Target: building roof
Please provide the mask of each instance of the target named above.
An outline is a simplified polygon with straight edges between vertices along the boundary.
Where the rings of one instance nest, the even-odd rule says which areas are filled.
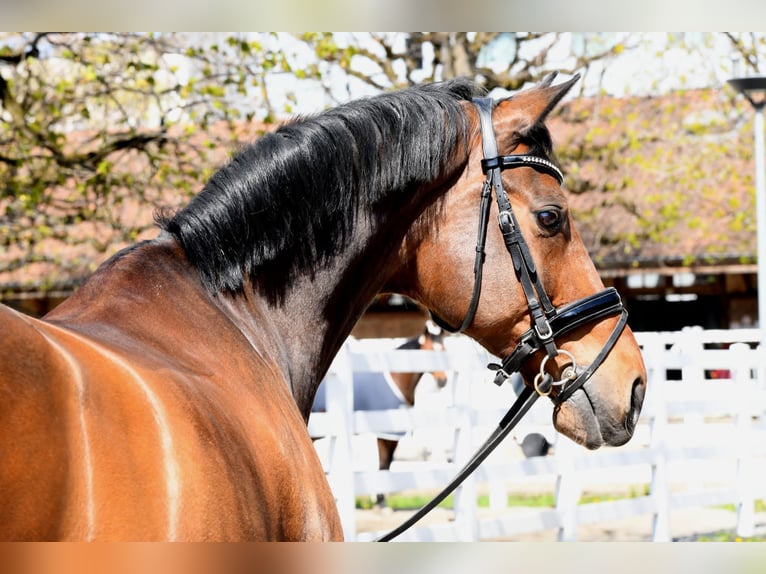
[[[573,100],[562,107],[550,123],[559,158],[568,175],[567,184],[577,227],[592,257],[603,273],[624,273],[649,268],[752,266],[756,253],[752,110],[727,90],[710,90],[676,92],[662,97],[594,98]]]

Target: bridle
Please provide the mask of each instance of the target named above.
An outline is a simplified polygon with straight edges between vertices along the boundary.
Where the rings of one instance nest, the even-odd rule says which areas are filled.
[[[559,308],[553,306],[538,275],[535,263],[514,213],[508,196],[503,187],[501,175],[503,170],[528,167],[551,176],[562,186],[564,176],[553,163],[543,157],[527,154],[499,155],[492,121],[493,99],[476,97],[473,101],[479,115],[484,159],[480,162],[486,178],[481,191],[480,214],[474,273],[474,287],[466,315],[459,328],[454,328],[432,313],[433,320],[447,331],[462,332],[474,321],[480,298],[487,231],[493,189],[499,210],[498,223],[517,278],[521,285],[526,300],[532,327],[522,335],[515,349],[498,364],[490,364],[489,368],[496,371],[494,382],[500,386],[521,369],[528,359],[540,351],[546,352],[532,387],[525,386],[514,403],[490,436],[447,487],[406,522],[377,540],[390,541],[414,524],[448,495],[488,456],[518,422],[540,396],[550,396],[552,401],[558,404],[563,403],[589,379],[606,358],[620,336],[627,322],[627,312],[616,290],[612,287],[580,299]],[[604,346],[588,366],[579,365],[571,353],[556,346],[556,338],[566,334],[583,325],[596,322],[619,314],[618,320]],[[565,355],[569,361],[558,382],[546,369],[549,361],[560,355]]]
[[[510,255],[516,276],[521,285],[526,300],[532,327],[522,335],[514,351],[499,364],[492,364],[488,367],[496,371],[495,383],[501,385],[514,373],[518,372],[529,358],[541,349],[546,353],[533,386],[539,395],[548,396],[554,386],[560,390],[552,399],[561,404],[583,385],[603,361],[619,337],[627,321],[627,312],[616,290],[611,287],[557,309],[553,306],[541,281],[531,252],[523,236],[508,196],[503,187],[501,175],[502,170],[529,167],[551,176],[561,185],[564,179],[563,174],[553,163],[542,157],[526,154],[499,155],[492,120],[493,99],[489,98],[475,98],[474,102],[479,114],[484,158],[481,163],[486,179],[482,188],[481,197],[479,227],[474,268],[474,288],[465,318],[457,330],[434,315],[435,321],[448,331],[460,332],[466,329],[474,319],[480,300],[485,247],[492,194],[494,190],[499,212],[498,221],[506,248]],[[602,351],[588,368],[580,369],[571,353],[556,347],[555,339],[584,324],[591,323],[616,314],[621,315]],[[572,364],[564,370],[561,380],[555,382],[545,368],[548,360],[564,353]]]

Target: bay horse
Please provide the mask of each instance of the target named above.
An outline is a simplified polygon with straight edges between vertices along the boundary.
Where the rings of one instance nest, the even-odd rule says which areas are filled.
[[[415,392],[424,372],[403,372],[367,373],[353,373],[353,410],[358,411],[372,411],[413,407],[415,403]],[[409,338],[395,348],[399,350],[413,350],[444,351],[443,329],[428,319],[420,334]],[[396,450],[403,433],[393,432],[381,434],[376,437],[378,453],[378,469],[389,470]],[[312,412],[326,412],[326,388],[324,381],[319,385],[312,407]],[[435,371],[429,373],[439,389],[444,388],[449,380],[445,371]],[[376,494],[376,506],[385,506],[385,495]]]
[[[183,209],[158,212],[159,235],[111,256],[69,299],[38,321],[1,306],[0,312],[0,540],[341,540],[342,530],[336,505],[306,426],[317,387],[350,331],[377,292],[405,294],[480,343],[494,356],[509,356],[497,373],[520,369],[527,383],[552,399],[554,424],[559,431],[589,449],[625,443],[631,438],[644,395],[647,376],[639,348],[625,322],[618,294],[605,289],[572,222],[545,119],[579,77],[555,85],[550,77],[537,86],[498,101],[473,100],[478,88],[465,79],[423,86],[357,100],[310,117],[298,118],[239,150]],[[487,232],[479,254],[470,243],[477,227]],[[487,187],[503,202],[483,210]],[[501,230],[486,231],[486,222],[493,213]],[[530,293],[529,285],[543,286],[545,298]],[[480,282],[474,262],[480,258],[484,272]]]

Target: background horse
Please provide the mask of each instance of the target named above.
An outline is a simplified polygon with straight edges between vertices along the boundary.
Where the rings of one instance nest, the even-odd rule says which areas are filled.
[[[353,374],[353,391],[354,403],[353,407],[355,411],[371,411],[413,407],[415,403],[415,390],[424,372],[362,373]],[[429,320],[420,334],[410,338],[395,349],[444,351],[443,329]],[[396,448],[403,433],[392,433],[377,436],[377,443],[379,459],[379,470],[390,470]],[[326,386],[323,380],[318,389],[312,407],[312,412],[326,412]],[[442,371],[430,372],[438,388],[443,388],[447,382],[447,374]],[[376,497],[376,505],[381,506],[385,505],[385,495],[379,493]]]
[[[461,79],[362,99],[284,125],[240,150],[183,209],[158,214],[159,236],[128,248],[109,259],[71,297],[39,321],[0,306],[0,540],[339,540],[343,534],[334,499],[306,426],[317,387],[352,328],[379,291],[405,294],[451,324],[460,324],[472,299],[476,229],[482,222],[478,206],[485,180],[479,108],[471,100],[478,90]],[[570,218],[560,178],[551,175],[552,143],[543,121],[578,78],[554,86],[550,77],[539,86],[495,103],[489,121],[499,153],[537,157],[537,163],[515,165],[501,174],[529,257],[541,266],[535,273],[556,308],[600,292],[604,287]],[[623,444],[631,437],[644,395],[646,371],[632,332],[611,315],[574,325],[554,341],[560,352],[546,367],[555,378],[608,352],[598,370],[573,392],[552,389],[554,423],[558,430],[588,448]],[[495,356],[507,356],[530,327],[531,308],[500,231],[493,229],[486,234],[481,299],[465,331]],[[526,382],[532,385],[545,353],[536,352],[521,366]],[[493,203],[488,216],[497,219],[499,208]]]

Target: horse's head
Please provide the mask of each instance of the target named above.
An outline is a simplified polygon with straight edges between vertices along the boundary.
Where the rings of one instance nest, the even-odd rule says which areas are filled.
[[[498,357],[505,357],[504,371],[520,370],[528,386],[534,385],[554,401],[554,424],[559,431],[588,448],[623,444],[631,438],[640,410],[646,386],[646,373],[640,351],[630,329],[626,327],[618,294],[605,288],[574,226],[561,185],[563,178],[555,165],[545,118],[578,79],[553,86],[551,76],[537,87],[492,104],[465,105],[475,128],[469,133],[469,157],[465,168],[444,196],[433,232],[403,247],[410,290],[408,294],[433,311],[445,323],[460,328]],[[476,257],[476,239],[486,222],[483,264]],[[486,202],[487,215],[481,215],[482,192],[491,198]],[[476,278],[481,286],[480,297],[476,298]],[[547,337],[549,327],[553,327],[553,337]]]

